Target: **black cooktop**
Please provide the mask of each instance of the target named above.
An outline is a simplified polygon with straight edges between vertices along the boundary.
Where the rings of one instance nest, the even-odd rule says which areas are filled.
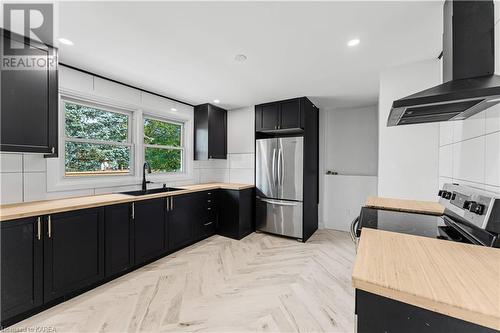
[[[446,209],[444,215],[440,216],[394,211],[363,207],[359,217],[359,222],[356,229],[356,236],[360,237],[362,228],[370,228],[427,237],[443,239],[453,241],[491,246],[495,241],[495,237],[489,233],[476,227],[469,225],[451,212]]]
[[[439,216],[400,212],[363,207],[361,211],[359,223],[357,229],[357,236],[359,237],[362,228],[364,227],[383,230],[422,236],[436,238],[439,236],[439,226],[445,226],[443,218]]]

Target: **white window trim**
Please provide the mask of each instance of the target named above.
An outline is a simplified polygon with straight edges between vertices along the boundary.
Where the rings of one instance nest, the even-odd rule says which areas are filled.
[[[171,119],[143,113],[143,120],[141,126],[144,131],[144,120],[149,119],[179,125],[181,126],[181,143],[180,147],[170,146],[165,145],[145,144],[144,141],[144,135],[142,135],[140,139],[143,143],[143,147],[142,152],[144,162],[145,160],[145,152],[146,148],[155,148],[173,150],[181,150],[181,172],[153,172],[152,175],[175,175],[184,174],[186,169],[185,164],[185,135],[184,122],[177,121]]]
[[[65,177],[64,154],[64,138],[65,134],[64,109],[59,107],[59,138],[58,142],[59,158],[46,158],[47,168],[47,192],[89,189],[138,186],[142,180],[142,169],[144,161],[143,124],[143,112],[146,117],[162,119],[174,122],[183,123],[184,163],[185,170],[179,173],[153,173],[146,176],[153,182],[171,185],[175,182],[189,182],[194,180],[193,173],[193,132],[194,121],[192,112],[175,112],[121,102],[91,94],[78,92],[66,89],[60,89],[58,106],[62,105],[62,100],[73,100],[89,104],[94,104],[113,110],[120,110],[131,113],[130,139],[132,143],[132,158],[131,173],[127,175],[101,175],[93,177]]]
[[[112,177],[134,175],[135,171],[134,165],[135,157],[133,131],[134,122],[133,119],[133,111],[130,111],[122,109],[118,109],[100,104],[63,96],[61,96],[60,101],[59,108],[62,114],[62,126],[59,139],[63,141],[62,145],[63,149],[58,152],[64,158],[61,158],[62,168],[64,171],[64,178],[74,179],[79,178],[86,179],[90,177],[100,177],[98,178],[108,177],[105,175],[97,175],[93,176],[85,175],[80,176],[76,175],[70,176],[66,176],[65,163],[65,143],[68,142],[99,144],[130,147],[130,158],[129,162],[130,170],[127,174],[121,175],[108,175]],[[126,115],[128,118],[128,126],[127,141],[123,142],[89,139],[75,138],[66,136],[65,127],[66,118],[65,115],[65,108],[64,104],[67,102],[72,103],[104,111]]]

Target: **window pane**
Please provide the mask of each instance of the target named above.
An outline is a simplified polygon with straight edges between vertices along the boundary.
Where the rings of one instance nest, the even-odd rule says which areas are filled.
[[[151,168],[153,172],[180,172],[182,168],[182,151],[175,149],[168,149],[145,147],[145,160],[149,163]]]
[[[157,120],[145,118],[144,121],[144,143],[147,144],[158,145],[162,145],[176,147],[181,147],[181,137],[182,125],[178,124],[175,124]]]
[[[67,176],[76,175],[88,175],[111,174],[126,174],[130,172],[130,147],[98,144],[71,142],[65,142],[65,170]]]
[[[67,137],[108,141],[126,142],[128,135],[128,116],[124,114],[106,111],[72,103],[65,102],[65,131]]]

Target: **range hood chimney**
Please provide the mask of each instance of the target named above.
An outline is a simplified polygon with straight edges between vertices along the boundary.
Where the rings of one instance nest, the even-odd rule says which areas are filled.
[[[500,75],[494,75],[495,64],[494,43],[494,5],[493,0],[483,1],[474,1],[446,0],[444,6],[443,63],[443,79],[444,83],[393,102],[387,125],[391,126],[465,119],[500,102]]]

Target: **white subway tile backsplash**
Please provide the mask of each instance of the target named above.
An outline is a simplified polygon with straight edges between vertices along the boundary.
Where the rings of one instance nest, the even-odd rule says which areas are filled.
[[[460,121],[452,121],[453,125],[453,142],[457,142],[471,138],[480,136],[485,134],[485,128],[486,114],[484,111],[470,117],[470,118]]]
[[[227,169],[222,169],[218,168],[220,169],[200,169],[200,183],[215,182],[229,182],[229,170]]]
[[[18,203],[23,201],[22,173],[0,173],[0,203],[5,204]]]
[[[198,167],[199,168],[204,168],[221,169],[225,169],[229,167],[229,164],[227,159],[223,160],[224,159],[211,159],[209,160],[203,160],[197,161]]]
[[[446,122],[441,122],[440,125],[440,140],[439,145],[441,146],[445,145],[450,144],[453,142],[453,126],[454,128],[453,122],[448,121]]]
[[[44,172],[47,170],[46,163],[46,159],[42,156],[44,155],[36,154],[24,154],[24,172]]]
[[[440,147],[439,152],[439,175],[443,177],[453,177],[453,146],[451,145],[448,145]]]
[[[442,189],[444,184],[447,183],[453,183],[453,179],[449,177],[439,177],[439,189]]]
[[[87,189],[67,191],[51,192],[47,192],[46,173],[24,173],[24,201],[26,202],[43,200],[56,199],[68,197],[86,196],[94,194],[94,189]]]
[[[500,186],[500,132],[494,132],[496,133],[489,134],[485,136],[485,183],[491,185],[496,186]]]
[[[485,176],[484,170],[485,162],[485,140],[484,136],[460,142],[453,145],[453,179],[467,180],[484,184]]]
[[[22,154],[18,153],[1,153],[0,156],[0,162],[1,172],[4,173],[11,173],[22,172]]]
[[[250,153],[246,154],[230,154],[228,155],[229,159],[229,168],[233,169],[246,168],[254,168],[254,154]]]
[[[453,178],[454,182],[498,193],[500,186],[500,105],[496,105],[464,121],[454,122],[444,122],[440,124],[440,145],[439,172],[440,180],[447,179],[450,169],[450,153],[446,148],[451,147]],[[450,132],[448,123],[453,125],[453,135],[450,143]],[[443,147],[443,144],[449,145]]]
[[[196,168],[194,169],[193,170],[193,182],[195,183],[199,183],[200,181],[200,170]]]
[[[486,133],[491,133],[496,131],[500,131],[500,104],[498,104],[486,110]]]
[[[24,183],[25,201],[32,201],[43,200],[47,199],[46,173],[24,173]]]
[[[229,172],[229,181],[232,183],[254,184],[254,169],[243,169],[240,168],[236,169],[230,169]]]

